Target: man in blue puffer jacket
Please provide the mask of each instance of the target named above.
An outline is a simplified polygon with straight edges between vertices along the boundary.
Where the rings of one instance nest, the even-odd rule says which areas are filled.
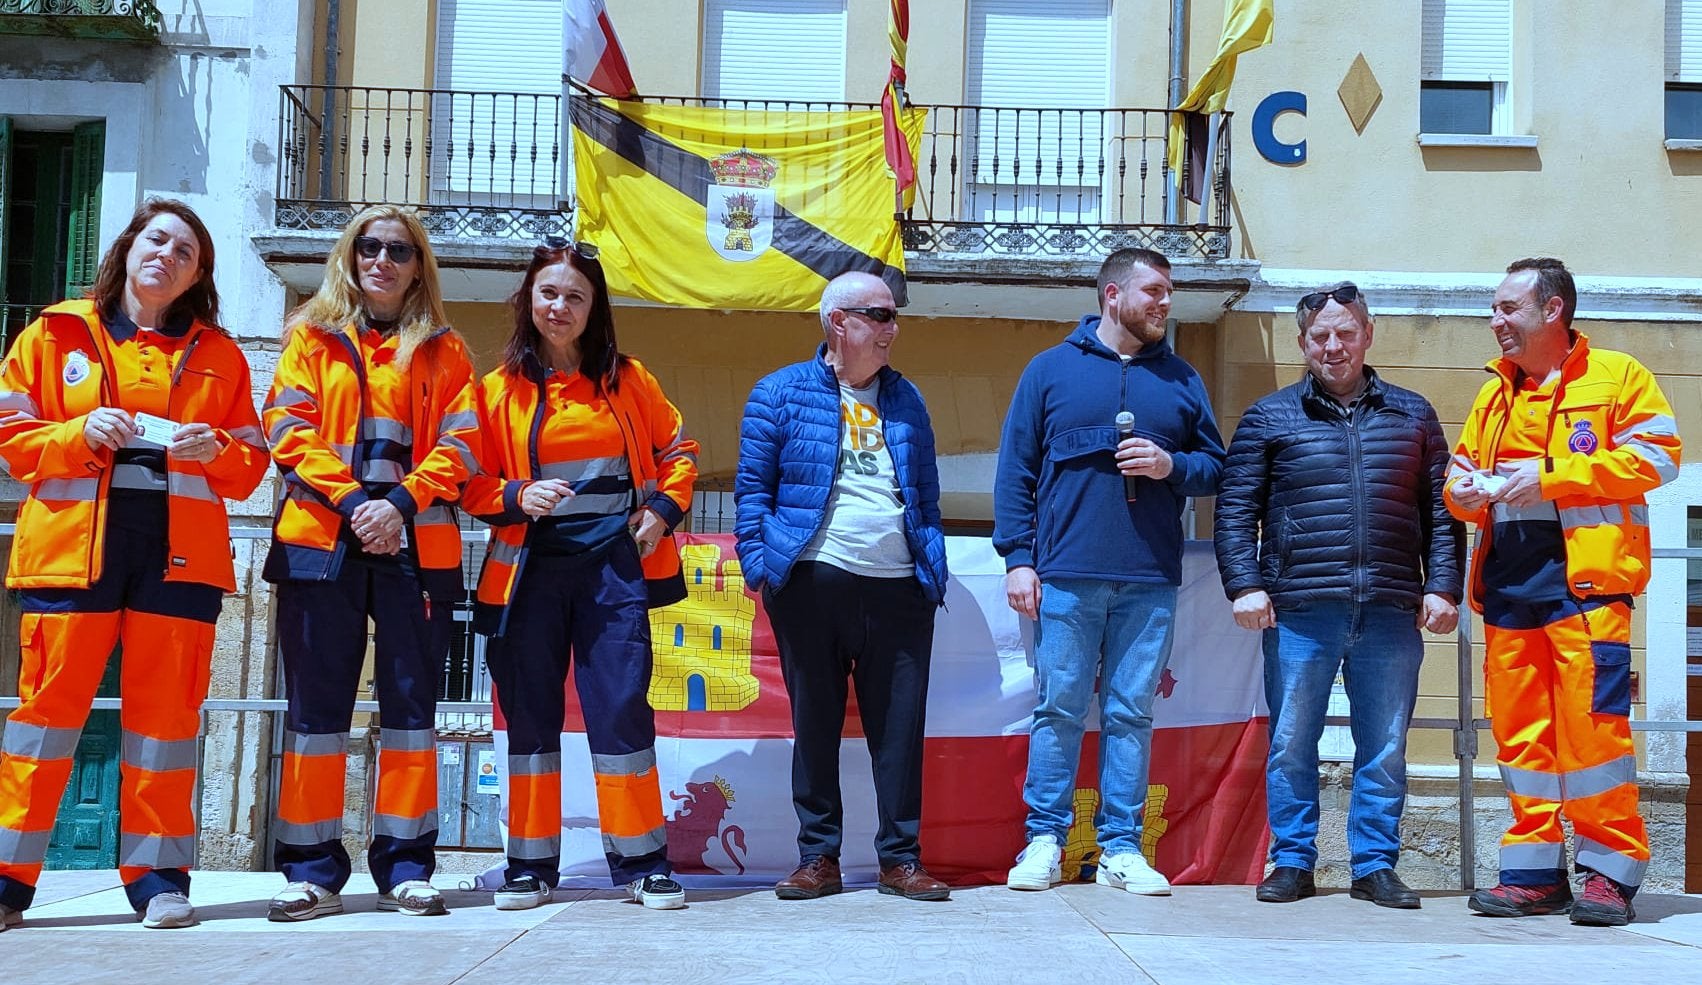
[[[935,611],[945,596],[947,578],[933,431],[921,393],[887,364],[898,329],[894,295],[878,277],[856,272],[833,279],[824,291],[819,311],[826,339],[813,359],[782,368],[757,383],[745,408],[735,489],[737,548],[747,585],[760,590],[779,649],[794,725],[793,797],[800,824],[800,867],[775,887],[780,899],[810,899],[839,892],[843,816],[839,779],[839,748],[848,695],[847,678],[854,680],[871,759],[880,819],[876,840],[881,892],[915,899],[944,900],[950,889],[921,867],[919,841],[924,720]]]
[[[1098,275],[1100,314],[1085,316],[1068,340],[1035,356],[1021,377],[1005,424],[996,477],[994,547],[1006,558],[1008,602],[1019,613],[1036,620],[1034,661],[1037,692],[1025,789],[1028,845],[1006,879],[1012,889],[1043,890],[1059,881],[1061,851],[1072,825],[1075,783],[1085,722],[1098,679],[1101,719],[1097,883],[1134,893],[1167,896],[1171,886],[1141,855],[1155,689],[1168,661],[1182,562],[1181,512],[1188,497],[1214,495],[1226,454],[1200,377],[1170,348],[1165,336],[1172,287],[1168,260],[1154,251],[1128,248],[1108,257]],[[1134,416],[1126,437],[1116,422],[1122,411]]]

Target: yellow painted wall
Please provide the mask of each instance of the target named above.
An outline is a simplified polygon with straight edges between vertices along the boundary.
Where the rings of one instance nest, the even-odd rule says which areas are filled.
[[[1242,57],[1232,93],[1234,185],[1239,253],[1277,267],[1421,271],[1500,271],[1512,257],[1542,253],[1562,256],[1579,275],[1702,276],[1692,243],[1702,208],[1702,156],[1663,149],[1664,3],[1614,4],[1608,25],[1600,5],[1514,0],[1513,81],[1509,84],[1516,131],[1540,138],[1535,150],[1419,148],[1420,4],[1414,0],[1285,0],[1277,5],[1276,41]],[[1278,90],[1300,90],[1309,98],[1306,118],[1284,117],[1275,131],[1285,142],[1306,138],[1308,161],[1293,167],[1268,163],[1255,150],[1249,128],[1253,111],[1263,98]],[[1384,94],[1363,134],[1356,134],[1336,93],[1356,54],[1363,52]],[[1222,0],[1193,0],[1189,77],[1198,77],[1216,47]],[[1540,25],[1532,12],[1542,3]]]

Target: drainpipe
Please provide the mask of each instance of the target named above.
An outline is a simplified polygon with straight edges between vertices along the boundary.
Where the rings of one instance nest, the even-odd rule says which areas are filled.
[[[1184,96],[1184,59],[1186,38],[1187,0],[1171,0],[1168,101],[1167,108],[1173,109],[1179,105]],[[1164,206],[1165,222],[1176,225],[1180,220],[1179,174],[1172,173],[1168,177],[1164,189]]]
[[[329,200],[331,196],[332,168],[332,154],[334,130],[335,93],[333,88],[337,82],[337,65],[340,52],[338,45],[340,0],[326,0],[327,6],[322,92],[320,154],[321,152],[319,191],[321,200]]]

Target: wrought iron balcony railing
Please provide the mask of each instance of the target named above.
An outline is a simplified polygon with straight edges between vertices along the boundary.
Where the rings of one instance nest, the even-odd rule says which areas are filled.
[[[1167,112],[1153,109],[1020,109],[965,106],[931,106],[918,158],[918,186],[914,202],[902,217],[906,250],[918,256],[1046,258],[1097,256],[1125,246],[1147,246],[1177,258],[1220,259],[1229,256],[1229,140],[1226,120],[1220,126],[1202,186],[1204,207],[1185,203],[1185,221],[1165,222],[1164,194]],[[561,121],[560,95],[293,85],[283,87],[276,222],[283,229],[339,229],[363,203],[388,202],[421,206],[435,235],[531,239],[563,232],[571,223],[572,197],[564,163],[571,143]],[[753,113],[875,108],[869,104],[652,97],[652,101],[697,104]]]
[[[154,0],[0,0],[0,34],[48,35],[111,40],[154,41],[158,39],[162,23],[161,14]]]
[[[9,350],[12,342],[46,305],[0,304],[0,355]]]

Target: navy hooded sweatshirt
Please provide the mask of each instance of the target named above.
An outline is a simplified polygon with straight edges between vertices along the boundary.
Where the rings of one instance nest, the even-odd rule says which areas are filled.
[[[1181,584],[1181,513],[1187,497],[1215,495],[1226,454],[1202,381],[1194,369],[1172,350],[1167,339],[1146,345],[1128,362],[1097,339],[1098,315],[1085,316],[1066,341],[1035,356],[1021,376],[1005,423],[995,485],[994,545],[1010,568],[1033,566],[1042,579],[1081,578],[1134,583]],[[1136,502],[1127,502],[1123,478],[1115,467],[1116,415],[1125,409],[1135,416],[1135,435],[1150,440],[1172,455],[1173,469],[1165,479],[1137,478]]]

